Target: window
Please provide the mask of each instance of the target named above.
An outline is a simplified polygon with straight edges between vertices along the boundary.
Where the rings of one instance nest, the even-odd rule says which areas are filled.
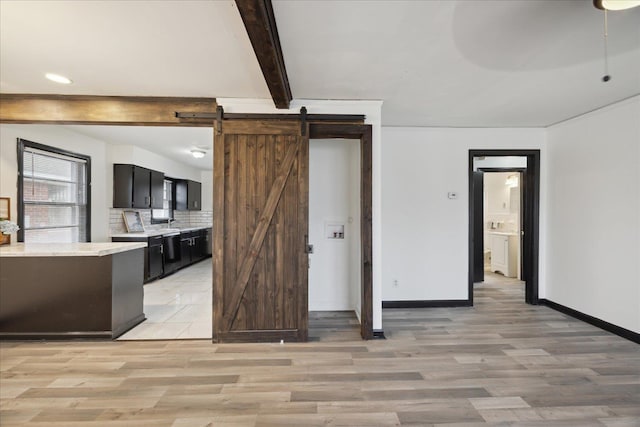
[[[67,243],[91,241],[90,232],[90,156],[68,152],[52,147],[24,140],[18,138],[18,196],[19,200],[18,213],[19,227],[18,240],[22,242],[35,242],[39,243],[60,242]]]
[[[166,223],[170,220],[174,220],[173,211],[173,181],[169,179],[165,179],[163,189],[163,209],[152,209],[151,214],[151,220],[152,224]]]

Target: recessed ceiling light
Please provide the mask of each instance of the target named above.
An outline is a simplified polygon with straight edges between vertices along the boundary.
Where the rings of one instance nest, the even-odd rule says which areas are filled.
[[[72,80],[66,77],[56,74],[52,73],[48,73],[44,76],[48,79],[57,83],[64,84],[71,84]]]
[[[195,150],[191,150],[191,153],[194,158],[203,158],[205,155],[206,154],[205,151],[194,149]]]
[[[598,8],[604,10],[612,10],[610,11],[624,10],[639,6],[640,6],[640,0],[594,0],[594,5]]]

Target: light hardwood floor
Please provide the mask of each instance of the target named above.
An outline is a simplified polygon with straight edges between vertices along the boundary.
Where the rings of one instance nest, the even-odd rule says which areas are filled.
[[[388,339],[365,342],[348,336],[353,318],[339,313],[318,317],[309,343],[215,345],[205,340],[169,341],[66,342],[4,342],[0,344],[0,426],[81,426],[392,426],[396,425],[505,426],[640,426],[640,346],[542,306],[529,306],[523,303],[521,284],[489,280],[475,288],[475,308],[402,309],[384,310],[384,329]]]

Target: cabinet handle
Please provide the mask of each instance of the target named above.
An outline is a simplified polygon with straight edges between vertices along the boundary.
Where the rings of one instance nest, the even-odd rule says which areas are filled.
[[[160,253],[163,254],[164,252],[163,248],[164,246],[162,243],[160,246]]]

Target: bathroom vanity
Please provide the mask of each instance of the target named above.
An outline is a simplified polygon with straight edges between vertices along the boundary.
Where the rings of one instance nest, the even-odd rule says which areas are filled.
[[[491,255],[491,272],[501,272],[505,277],[511,277],[516,278],[518,275],[518,253],[519,241],[517,233],[497,232],[489,232],[488,235],[490,241]]]

